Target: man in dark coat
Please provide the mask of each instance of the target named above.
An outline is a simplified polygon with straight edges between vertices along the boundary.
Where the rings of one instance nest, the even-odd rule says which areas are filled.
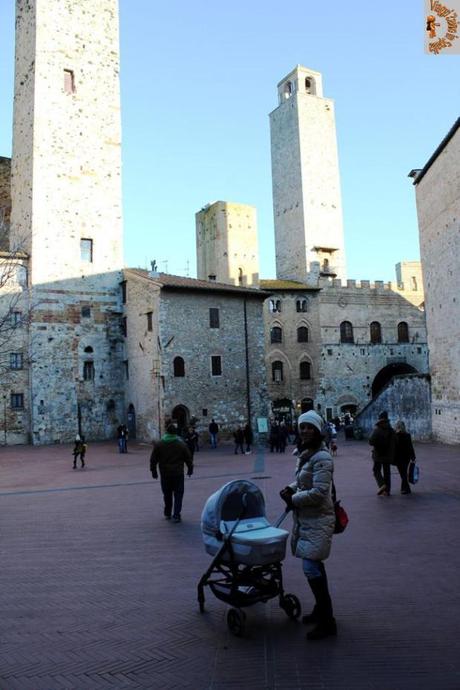
[[[369,439],[369,443],[373,448],[372,452],[373,464],[373,474],[379,488],[378,495],[389,496],[391,491],[391,465],[394,461],[395,445],[395,433],[389,421],[387,411],[382,411],[379,415],[378,420]]]
[[[184,490],[184,465],[187,465],[187,474],[190,478],[193,473],[193,463],[191,454],[185,443],[177,434],[177,427],[173,424],[169,424],[166,433],[159,442],[155,443],[150,458],[150,469],[154,479],[158,478],[157,466],[159,467],[164,503],[164,515],[167,520],[172,518],[175,523],[181,522],[181,513]]]

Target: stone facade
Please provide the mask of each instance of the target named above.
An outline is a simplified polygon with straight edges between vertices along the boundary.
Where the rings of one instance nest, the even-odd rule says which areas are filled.
[[[113,437],[118,419],[124,418],[123,341],[120,329],[122,261],[120,122],[118,37],[118,5],[116,0],[100,0],[95,11],[86,0],[16,0],[16,63],[11,198],[10,251],[16,256],[18,250],[29,255],[28,276],[29,321],[27,325],[28,379],[20,393],[28,403],[28,437],[35,443],[71,441],[79,430],[89,439]]]
[[[222,201],[218,201],[203,208],[196,216],[197,277],[201,280],[209,280],[211,275],[218,282],[236,285],[259,287],[259,268],[256,209],[250,206]]]
[[[339,170],[335,126],[334,104],[332,100],[323,97],[321,73],[298,66],[278,84],[279,105],[270,115],[272,172],[277,278],[308,282],[308,274],[312,272],[312,264],[318,262],[323,273],[346,279],[346,262],[344,244]]]
[[[4,157],[0,157],[0,251],[9,251],[9,233],[11,209],[11,159]]]
[[[460,443],[460,246],[459,242],[460,222],[460,120],[459,118],[422,170],[413,171],[415,188],[426,301],[426,313],[432,382],[432,423],[434,436],[440,441],[450,443]]]
[[[156,438],[163,432],[167,419],[175,419],[181,426],[195,417],[199,432],[206,432],[212,417],[219,423],[223,435],[230,435],[235,426],[250,419],[252,427],[256,429],[256,418],[268,416],[268,405],[265,377],[262,304],[266,295],[261,291],[228,286],[210,281],[202,281],[163,274],[153,274],[133,269],[125,270],[126,286],[127,350],[129,373],[127,384],[127,401],[136,412],[136,435],[145,440]],[[212,369],[212,357],[220,358],[221,371]]]

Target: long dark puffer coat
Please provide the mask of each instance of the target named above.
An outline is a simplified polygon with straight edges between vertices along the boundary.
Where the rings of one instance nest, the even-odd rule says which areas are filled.
[[[290,485],[295,492],[291,499],[294,507],[293,516],[294,521],[291,542],[292,554],[299,558],[308,558],[314,560],[324,560],[329,556],[335,524],[335,515],[331,492],[333,469],[333,461],[329,452],[325,449],[321,449],[312,453],[305,451],[298,456],[296,470],[296,482]]]

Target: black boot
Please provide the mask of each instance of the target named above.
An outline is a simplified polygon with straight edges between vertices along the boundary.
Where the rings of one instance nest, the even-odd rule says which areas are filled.
[[[332,605],[328,589],[328,584],[326,574],[324,569],[322,569],[323,573],[319,578],[307,579],[314,595],[316,603],[314,611],[317,610],[317,619],[311,622],[316,622],[315,628],[307,634],[307,640],[318,640],[330,636],[334,636],[338,633],[335,619],[333,615]]]
[[[310,614],[307,614],[302,617],[302,622],[304,625],[308,625],[316,623],[318,623],[319,618],[318,613],[318,608],[316,604]]]

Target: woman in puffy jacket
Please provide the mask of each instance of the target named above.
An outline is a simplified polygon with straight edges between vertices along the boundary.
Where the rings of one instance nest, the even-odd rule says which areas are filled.
[[[293,528],[291,542],[293,555],[302,559],[303,569],[315,599],[315,604],[312,613],[303,617],[303,624],[314,624],[315,628],[306,635],[308,640],[317,640],[338,633],[334,617],[325,567],[323,561],[329,556],[335,524],[335,512],[331,493],[333,469],[333,460],[323,441],[323,419],[312,410],[300,415],[298,422],[300,442],[296,468],[296,481],[283,489],[279,494],[293,512]]]

